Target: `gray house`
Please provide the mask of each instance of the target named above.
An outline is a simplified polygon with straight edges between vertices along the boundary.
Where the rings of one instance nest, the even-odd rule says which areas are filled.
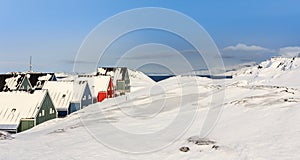
[[[127,93],[125,92],[130,92],[130,80],[128,70],[128,68],[124,67],[100,67],[102,68],[98,68],[97,75],[100,75],[111,76],[113,81],[115,94],[117,95],[121,95]]]
[[[92,95],[89,87],[87,82],[85,81],[75,81],[77,82],[71,81],[48,81],[44,83],[43,89],[47,89],[54,104],[58,113],[58,117],[64,117],[71,113],[79,110],[91,104],[92,104]]]

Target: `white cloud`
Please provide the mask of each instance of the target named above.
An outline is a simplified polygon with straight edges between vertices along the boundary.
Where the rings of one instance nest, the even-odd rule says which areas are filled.
[[[240,44],[238,44],[235,46],[229,46],[224,48],[223,50],[226,51],[258,51],[269,52],[273,52],[272,50],[259,46],[253,45],[249,45],[238,43]]]
[[[291,57],[300,56],[300,47],[296,46],[294,47],[288,47],[280,48],[279,50],[279,54],[282,56],[287,57]]]

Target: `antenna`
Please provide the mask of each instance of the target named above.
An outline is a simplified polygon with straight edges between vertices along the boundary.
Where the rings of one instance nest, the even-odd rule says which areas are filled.
[[[29,68],[30,66],[29,72],[32,72],[32,56],[30,56],[30,65]]]

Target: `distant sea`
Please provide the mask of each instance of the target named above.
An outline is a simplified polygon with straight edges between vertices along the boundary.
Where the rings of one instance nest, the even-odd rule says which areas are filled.
[[[173,77],[176,75],[148,75],[151,79],[157,82],[164,80],[171,77]],[[233,77],[231,76],[221,76],[205,75],[198,75],[196,76],[203,77],[214,79],[230,79]]]

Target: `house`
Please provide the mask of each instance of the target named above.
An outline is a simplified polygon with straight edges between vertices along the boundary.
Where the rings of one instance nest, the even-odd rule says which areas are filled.
[[[71,113],[79,110],[87,106],[92,103],[92,96],[88,83],[85,81],[75,81],[77,82],[71,81],[48,81],[44,83],[43,89],[47,89],[54,104],[58,113],[58,117],[64,117]]]
[[[53,119],[57,117],[57,113],[53,103],[47,91],[45,90],[39,90],[35,91],[28,92],[22,91],[0,92],[0,130],[2,130],[15,133],[24,131],[42,123],[49,120]]]
[[[56,81],[56,78],[54,73],[42,73],[30,72],[26,73],[12,72],[13,73],[1,74],[0,75],[0,92],[5,91],[12,91],[21,90],[26,91],[36,89],[42,89],[43,84],[47,81]]]
[[[8,74],[0,74],[0,92],[7,91],[25,90],[30,90],[32,87],[27,76],[24,75],[26,74],[14,73],[10,73]]]
[[[93,103],[100,102],[107,98],[113,98],[114,96],[114,87],[112,79],[110,76],[103,76],[85,75],[79,75],[76,79],[75,81],[82,81],[84,80],[88,82],[91,90],[93,99]]]
[[[114,96],[114,87],[112,79],[110,76],[96,76],[94,79],[94,91],[98,92],[94,94],[97,94],[97,100],[98,102],[102,102],[104,99],[109,98],[113,98]]]
[[[25,74],[27,75],[29,82],[30,80],[30,83],[34,90],[35,89],[42,89],[45,82],[50,81],[57,81],[57,79],[55,75],[55,73],[45,73],[33,72],[29,72]]]
[[[113,81],[115,93],[116,95],[125,94],[126,92],[130,92],[130,80],[128,70],[126,67],[100,67],[102,68],[98,68],[97,75],[98,76],[111,76]]]

